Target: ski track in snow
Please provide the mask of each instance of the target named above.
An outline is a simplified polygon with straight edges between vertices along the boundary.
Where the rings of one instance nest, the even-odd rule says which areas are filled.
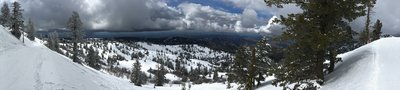
[[[375,52],[377,51],[377,47],[379,47],[379,44],[376,44],[372,46],[372,50],[374,51],[372,55],[373,55],[373,63],[375,66],[374,70],[375,69],[373,73],[374,74],[373,77],[372,82],[374,83],[370,86],[374,86],[373,87],[374,90],[378,90],[378,82],[379,72],[380,71],[379,68],[378,56],[379,58],[378,54],[379,56],[378,52]]]
[[[42,55],[40,55],[37,60],[41,60],[40,63],[36,66],[35,77],[34,75],[35,81],[36,83],[34,87],[35,87],[35,90],[42,90],[43,86],[43,84],[41,80],[40,73],[40,72],[42,68],[44,58],[43,60]]]

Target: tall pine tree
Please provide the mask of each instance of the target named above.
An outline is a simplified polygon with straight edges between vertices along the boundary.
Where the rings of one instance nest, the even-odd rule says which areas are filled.
[[[5,2],[4,2],[2,7],[1,10],[0,24],[4,26],[5,27],[10,27],[10,22],[11,18],[10,9],[7,3]]]
[[[376,0],[366,0],[364,5],[366,8],[366,19],[364,31],[362,31],[360,37],[359,36],[360,40],[359,40],[361,45],[364,45],[370,42],[371,42],[372,38],[370,37],[372,37],[370,32],[371,30],[370,31],[371,16],[370,18],[372,10],[372,9],[374,6],[375,3],[376,5]]]
[[[73,47],[73,57],[72,55],[73,62],[81,63],[81,60],[77,57],[79,56],[78,53],[79,55],[78,47],[78,43],[82,42],[83,40],[83,33],[81,29],[82,28],[82,24],[83,24],[81,20],[80,19],[78,12],[76,12],[74,11],[68,21],[68,25],[67,26],[70,31],[71,29],[71,34],[70,34],[72,39]]]
[[[23,27],[23,22],[24,24],[22,13],[23,9],[22,11],[20,4],[19,3],[15,1],[13,4],[13,8],[12,12],[11,19],[9,22],[11,23],[11,29],[12,29],[11,33],[16,37],[19,39],[21,36],[22,35],[21,30]]]
[[[35,38],[35,31],[33,23],[31,20],[32,19],[29,19],[28,24],[26,28],[27,38],[31,40],[32,42]]]
[[[135,84],[137,86],[141,86],[142,85],[144,81],[142,81],[141,76],[142,78],[141,74],[142,76],[141,71],[141,65],[138,59],[134,60],[136,61],[133,65],[131,77],[129,78],[131,78],[131,82]]]

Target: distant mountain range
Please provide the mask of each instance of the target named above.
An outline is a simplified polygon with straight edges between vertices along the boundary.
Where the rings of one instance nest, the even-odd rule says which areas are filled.
[[[88,38],[98,38],[107,39],[124,40],[135,41],[148,42],[158,44],[170,45],[189,44],[199,44],[197,45],[208,47],[216,50],[220,50],[229,52],[233,52],[239,47],[243,45],[253,45],[264,36],[254,33],[247,33],[225,32],[208,32],[204,31],[184,30],[179,30],[157,31],[142,31],[138,32],[128,31],[123,31],[101,30],[86,30],[85,37]],[[46,37],[49,33],[54,31],[58,32],[60,38],[68,38],[69,31],[53,29],[48,31],[40,31],[37,33],[39,36]]]

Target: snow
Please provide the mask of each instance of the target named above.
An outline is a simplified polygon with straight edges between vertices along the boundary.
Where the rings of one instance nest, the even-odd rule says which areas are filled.
[[[343,58],[343,63],[337,66],[334,72],[326,77],[327,81],[326,85],[321,88],[330,90],[334,89],[347,90],[364,90],[368,89],[381,90],[393,90],[398,89],[398,83],[400,83],[400,73],[398,68],[400,68],[400,55],[398,55],[400,50],[400,38],[390,37],[392,38],[385,38],[378,40],[347,53],[338,56]]]
[[[388,38],[385,38],[377,40],[354,50],[337,56],[338,57],[342,58],[343,61],[338,63],[335,68],[335,71],[325,77],[325,84],[319,89],[324,90],[397,90],[400,82],[400,70],[399,72],[400,64],[400,55],[398,55],[400,51],[400,38],[392,37]],[[281,90],[281,87],[275,87],[268,83],[269,80],[266,80],[265,85],[256,90]]]
[[[161,87],[155,87],[151,84],[146,84],[141,87],[133,86],[128,79],[115,77],[93,69],[86,66],[79,65],[66,57],[50,50],[40,43],[44,41],[37,40],[32,42],[25,38],[25,43],[23,43],[12,35],[2,27],[0,25],[0,78],[0,90],[52,90],[56,89],[77,90],[148,90],[152,89],[169,90],[177,90],[183,87],[179,84],[167,84]],[[344,60],[336,65],[335,71],[325,77],[325,84],[319,89],[326,90],[394,90],[398,89],[398,83],[400,83],[400,64],[400,55],[398,55],[400,51],[400,38],[391,37],[378,40],[354,50],[337,56]],[[178,45],[172,46],[166,46],[143,43],[138,43],[149,50],[149,55],[139,60],[142,65],[142,72],[151,68],[155,69],[155,65],[159,64],[148,59],[157,56],[156,51],[158,50],[167,51],[167,49],[173,51],[181,51]],[[220,83],[202,83],[204,84],[191,85],[191,90],[226,90],[226,84]],[[255,89],[258,90],[281,90],[282,88],[271,85],[271,81],[274,77],[270,77],[261,83],[261,87]],[[197,63],[211,68],[211,64],[202,60],[190,59],[191,66]],[[121,67],[131,68],[135,60],[126,60],[124,61],[119,61]],[[169,73],[165,76],[171,80],[178,80],[181,78]],[[169,58],[176,59],[176,55],[167,53]],[[209,51],[205,48],[194,46],[207,52]],[[232,83],[233,90],[237,88],[237,84]],[[199,57],[208,53],[198,53]],[[223,72],[219,72],[219,76],[224,75]],[[119,49],[116,53],[123,54]],[[109,45],[111,47],[116,49],[115,45]],[[130,59],[127,54],[124,58]],[[143,52],[143,50],[138,51]]]
[[[158,87],[154,87],[153,84],[146,84],[141,87],[135,86],[125,78],[120,78],[107,74],[107,72],[98,71],[87,66],[78,64],[73,62],[68,58],[49,49],[43,45],[44,41],[37,39],[34,41],[30,41],[24,36],[25,42],[23,43],[12,35],[0,25],[0,78],[0,90],[151,90],[155,89],[166,90],[177,90],[183,87],[179,84],[167,84],[164,86]],[[167,49],[173,51],[182,51],[179,45],[166,46],[153,44],[139,43],[149,49],[149,55],[139,60],[142,65],[142,71],[146,71],[150,68],[156,69],[157,63],[149,59],[157,56],[157,50],[162,51],[167,51]],[[199,90],[203,89],[212,90],[222,90],[226,89],[226,84],[218,83],[207,83],[203,84],[191,85],[191,90]],[[123,55],[127,60],[119,61],[121,67],[131,68],[131,67],[135,60],[130,60],[130,56],[123,54],[120,50],[116,49],[115,44],[106,44],[115,50],[117,54]],[[195,64],[199,63],[211,69],[211,64],[205,61],[195,59],[191,59],[190,63]],[[196,55],[208,56],[206,53],[213,50],[195,45],[198,50],[204,50],[203,54],[196,51]],[[165,76],[170,80],[180,80],[180,78],[170,73]],[[166,53],[168,58],[176,59],[177,55],[173,54],[169,53]],[[221,53],[214,54],[214,56],[222,56],[228,54],[223,52]],[[106,53],[106,56],[111,55],[116,53]],[[234,84],[232,83],[233,89],[236,89]],[[137,50],[143,53],[145,50]],[[187,83],[186,88],[189,88]],[[132,51],[128,52],[132,54]],[[191,66],[197,66],[196,64]]]
[[[113,76],[107,75],[103,73],[87,67],[77,64],[73,62],[69,59],[57,53],[50,50],[43,45],[38,42],[41,40],[37,40],[37,42],[32,42],[25,38],[25,43],[23,43],[12,35],[2,27],[0,25],[0,42],[1,40],[0,49],[0,78],[0,89],[3,90],[54,90],[58,89],[75,90],[128,90],[139,89],[142,87],[137,87],[132,85],[129,81],[117,78]]]

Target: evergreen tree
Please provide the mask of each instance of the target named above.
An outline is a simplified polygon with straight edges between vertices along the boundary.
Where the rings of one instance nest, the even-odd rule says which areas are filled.
[[[57,32],[53,31],[55,32],[53,32],[49,34],[49,38],[47,40],[47,47],[52,50],[60,53],[61,52],[59,48],[60,48],[59,45],[59,40]]]
[[[20,4],[18,2],[14,2],[13,4],[13,8],[11,18],[10,20],[11,26],[12,31],[11,32],[15,37],[19,39],[21,36],[22,35],[21,30],[23,26],[24,21],[23,20],[22,12],[23,10],[21,8]]]
[[[337,47],[341,47],[340,41],[346,37],[339,37],[344,35],[343,32],[347,32],[348,29],[342,27],[348,25],[348,23],[361,16],[365,15],[365,5],[369,0],[264,0],[268,7],[274,5],[282,9],[283,4],[294,4],[304,10],[300,13],[290,14],[286,17],[282,16],[278,20],[274,20],[274,22],[278,22],[286,26],[285,31],[282,35],[283,39],[291,42],[291,44],[286,51],[284,59],[281,65],[273,72],[276,78],[273,82],[274,85],[278,85],[286,88],[290,88],[288,85],[295,84],[292,89],[298,89],[300,85],[306,85],[304,89],[316,89],[316,87],[312,81],[316,81],[317,83],[322,85],[324,82],[324,63],[326,59],[333,63],[338,59],[327,58],[326,56],[332,56],[333,52],[337,51]]]
[[[374,29],[372,33],[373,33],[372,37],[373,41],[376,40],[380,39],[381,33],[382,33],[381,30],[382,26],[383,26],[381,21],[378,19],[375,24],[374,27]]]
[[[366,13],[367,17],[366,15],[365,30],[361,33],[360,37],[360,41],[362,45],[369,43],[371,40],[370,25],[371,21],[370,19],[370,15],[372,11],[372,9],[374,6],[375,3],[376,5],[376,0],[366,0],[364,5],[366,5],[364,6],[368,9],[366,9]]]
[[[10,11],[8,4],[5,2],[4,2],[2,7],[1,10],[1,14],[2,12],[0,19],[0,24],[4,26],[5,27],[10,27],[10,22],[11,18]]]
[[[138,59],[136,59],[136,63],[133,64],[132,73],[130,79],[131,77],[131,82],[135,84],[136,86],[140,86],[144,83],[143,82],[141,78],[142,77],[141,74],[142,76],[141,69],[141,65]]]
[[[94,50],[93,46],[92,48],[89,48],[87,56],[85,61],[86,61],[87,64],[91,67],[97,70],[100,70],[101,68],[100,61],[100,57],[98,56],[98,52]]]
[[[270,45],[267,43],[267,39],[263,38],[262,40],[258,41],[256,45],[254,46],[248,46],[242,47],[238,49],[236,55],[235,53],[235,58],[232,65],[232,69],[231,73],[233,74],[228,74],[229,78],[235,78],[235,81],[240,84],[240,89],[250,89],[250,90],[254,88],[256,79],[259,83],[262,79],[263,81],[264,75],[268,76],[272,75],[271,71],[276,64],[268,57],[269,53],[271,49]]]
[[[70,37],[72,38],[73,46],[73,54],[72,58],[74,62],[81,63],[81,62],[78,57],[78,43],[82,42],[83,40],[83,32],[81,30],[82,26],[82,22],[81,21],[78,13],[74,11],[72,15],[69,19],[68,21],[68,25],[67,25],[69,30],[71,30],[71,32],[72,32]]]
[[[29,19],[28,24],[26,29],[27,31],[27,37],[32,41],[34,41],[35,37],[35,35],[34,37],[35,31],[33,23],[31,20],[32,19]]]
[[[255,64],[255,48],[253,47],[242,47],[236,52],[235,57],[235,59],[232,66],[232,72],[235,78],[236,82],[240,84],[241,85],[237,88],[240,89],[252,90],[254,86],[254,85],[255,69],[256,71]]]
[[[155,86],[163,86],[166,80],[165,74],[166,76],[167,72],[164,66],[165,65],[160,64],[162,65],[159,65],[159,66],[156,72],[155,71],[156,75],[155,74],[156,78]]]
[[[218,71],[216,70],[214,70],[213,74],[213,78],[214,82],[217,82],[219,79],[218,75]]]

